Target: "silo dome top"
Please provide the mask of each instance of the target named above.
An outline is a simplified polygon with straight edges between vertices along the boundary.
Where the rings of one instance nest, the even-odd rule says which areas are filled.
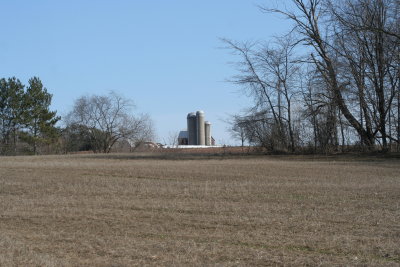
[[[196,115],[196,113],[192,112],[190,114],[189,112],[187,116],[188,118],[191,117],[195,117]]]
[[[204,115],[204,111],[200,111],[202,110],[198,111],[195,113],[198,115],[202,114],[200,115]]]
[[[206,124],[210,125],[212,124],[208,121],[203,122]]]

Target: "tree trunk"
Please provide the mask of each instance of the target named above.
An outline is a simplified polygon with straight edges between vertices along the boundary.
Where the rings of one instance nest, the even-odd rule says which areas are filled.
[[[398,85],[397,98],[397,152],[399,152],[400,150],[400,84]]]
[[[321,38],[319,35],[318,31],[315,40],[317,44],[319,50],[319,54],[320,54],[325,64],[326,70],[321,70],[322,72],[326,71],[326,75],[323,75],[328,79],[328,83],[333,91],[333,95],[336,102],[340,110],[344,116],[350,124],[358,133],[361,137],[368,149],[372,150],[374,145],[374,137],[368,133],[352,114],[348,108],[341,93],[341,89],[338,84],[336,72],[331,60],[327,54]]]
[[[342,154],[344,152],[345,144],[344,130],[342,118],[340,110],[339,111],[338,110],[339,114],[338,113],[340,127],[341,135],[342,142],[341,146],[341,150]]]

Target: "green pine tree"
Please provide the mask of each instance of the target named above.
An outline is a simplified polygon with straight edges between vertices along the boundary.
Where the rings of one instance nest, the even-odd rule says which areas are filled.
[[[18,132],[22,125],[22,121],[21,120],[23,111],[24,86],[19,79],[13,77],[6,79],[0,79],[0,118],[1,134],[2,152],[5,153],[12,151],[16,154],[16,150],[17,138]]]
[[[34,77],[29,80],[29,85],[25,94],[24,101],[24,117],[23,115],[25,126],[27,131],[24,139],[33,146],[33,153],[37,155],[37,144],[49,142],[57,136],[58,132],[54,125],[60,120],[60,117],[56,116],[56,111],[50,111],[49,108],[51,104],[52,96],[43,85],[38,77]]]

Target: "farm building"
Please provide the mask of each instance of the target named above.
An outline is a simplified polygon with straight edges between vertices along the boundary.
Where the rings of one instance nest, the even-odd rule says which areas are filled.
[[[178,145],[188,145],[209,146],[215,146],[215,139],[211,135],[211,123],[205,120],[204,111],[197,111],[196,113],[192,112],[187,115],[187,131],[180,131],[178,138]]]
[[[190,144],[188,142],[188,131],[181,131],[179,132],[178,141],[178,145],[186,145]]]

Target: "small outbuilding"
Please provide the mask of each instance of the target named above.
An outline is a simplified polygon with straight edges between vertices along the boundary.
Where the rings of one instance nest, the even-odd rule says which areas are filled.
[[[189,144],[189,140],[188,131],[180,131],[178,137],[178,145],[187,145]]]

